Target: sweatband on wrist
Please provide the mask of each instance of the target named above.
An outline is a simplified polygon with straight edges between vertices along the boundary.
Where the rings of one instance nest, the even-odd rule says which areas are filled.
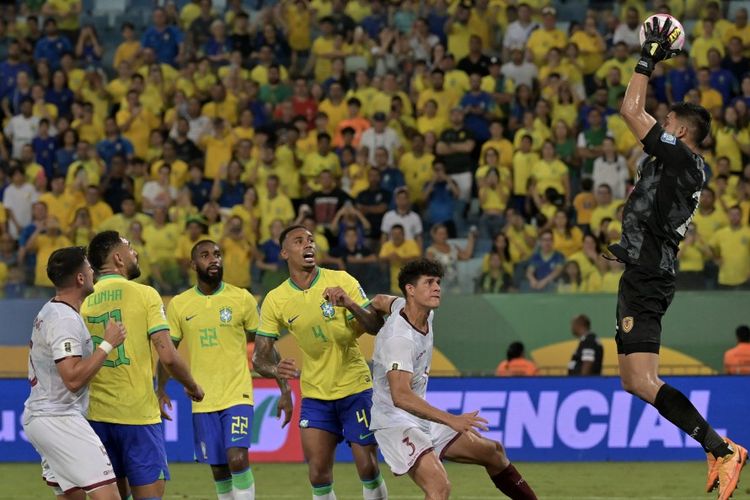
[[[100,343],[97,347],[101,349],[108,355],[114,348],[110,343],[105,340]]]
[[[634,70],[636,72],[644,75],[649,77],[651,76],[655,66],[655,64],[653,60],[649,58],[641,57],[636,66]]]

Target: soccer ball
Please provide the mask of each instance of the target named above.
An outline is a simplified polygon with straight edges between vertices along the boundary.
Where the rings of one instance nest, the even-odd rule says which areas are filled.
[[[685,40],[685,31],[681,23],[674,17],[668,14],[655,14],[648,18],[641,27],[639,37],[641,45],[645,42],[645,32],[644,25],[647,23],[651,23],[653,18],[659,18],[659,26],[662,28],[667,18],[671,20],[671,32],[670,36],[672,40],[671,48],[674,50],[680,50],[683,48]]]

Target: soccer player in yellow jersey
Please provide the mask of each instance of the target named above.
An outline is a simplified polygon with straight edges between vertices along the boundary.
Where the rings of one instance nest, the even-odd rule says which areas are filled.
[[[223,259],[221,248],[212,240],[201,240],[191,250],[191,267],[196,271],[198,284],[170,300],[167,314],[173,342],[177,345],[184,340],[188,346],[192,371],[207,389],[208,396],[201,401],[193,403],[193,426],[196,460],[211,465],[218,500],[253,500],[255,496],[254,477],[248,461],[253,417],[253,392],[251,375],[247,365],[247,337],[256,331],[258,324],[257,301],[248,291],[223,282]],[[282,394],[278,404],[279,415],[283,409],[285,415],[284,426],[291,420],[292,410],[291,394],[286,380],[278,379]],[[158,384],[160,403],[171,408],[171,403],[164,390],[168,375],[160,367]]]
[[[253,360],[256,372],[268,377],[296,378],[300,373],[293,359],[281,360],[273,344],[285,328],[296,340],[302,352],[301,388],[302,398],[300,421],[302,448],[307,462],[314,500],[335,500],[333,489],[333,463],[337,444],[345,439],[350,443],[358,473],[363,485],[364,500],[387,499],[387,490],[378,467],[376,442],[369,428],[372,391],[371,374],[356,340],[363,331],[376,333],[382,325],[382,320],[370,306],[366,295],[355,279],[345,272],[319,268],[316,264],[314,236],[304,226],[293,225],[280,234],[281,256],[288,264],[290,278],[268,294],[263,301]]]
[[[91,382],[88,418],[92,427],[100,438],[111,460],[121,496],[128,499],[128,486],[136,500],[160,498],[164,495],[165,483],[169,476],[160,410],[153,384],[152,348],[156,350],[159,360],[184,387],[189,397],[195,401],[203,400],[203,391],[193,378],[186,364],[179,355],[170,339],[169,328],[160,296],[153,288],[132,281],[140,275],[137,254],[127,240],[114,231],[104,231],[94,237],[89,246],[89,260],[98,277],[93,292],[82,305],[81,314],[96,346],[101,343],[105,326],[109,320],[121,322],[129,333],[126,341],[109,354],[103,368]]]

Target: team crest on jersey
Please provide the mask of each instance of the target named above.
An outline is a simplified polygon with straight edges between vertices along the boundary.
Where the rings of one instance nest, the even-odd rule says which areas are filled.
[[[322,303],[321,303],[320,307],[322,311],[323,318],[327,320],[332,320],[335,314],[335,310],[333,306],[330,302],[326,301]]]
[[[622,326],[623,330],[625,333],[629,333],[632,329],[634,325],[634,319],[631,315],[622,319]]]
[[[676,137],[664,131],[660,138],[661,141],[668,144],[675,145],[676,143]]]
[[[219,312],[220,320],[223,323],[230,323],[232,319],[232,310],[230,307],[226,306],[221,308]]]

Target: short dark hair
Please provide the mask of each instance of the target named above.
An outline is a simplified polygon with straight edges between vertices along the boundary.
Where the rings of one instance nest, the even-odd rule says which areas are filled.
[[[50,256],[48,260],[46,269],[47,275],[56,288],[62,288],[70,286],[72,278],[80,271],[83,264],[87,257],[86,248],[81,246],[72,246],[55,250]]]
[[[197,242],[192,248],[190,253],[191,259],[191,260],[195,260],[198,248],[204,244],[209,244],[218,245],[215,241],[208,239],[202,239]]]
[[[295,224],[286,228],[281,232],[279,240],[279,245],[283,247],[284,242],[287,236],[293,231],[299,229],[303,229],[307,230],[307,229],[304,225],[300,224]]]
[[[508,361],[518,358],[522,357],[525,350],[525,345],[521,342],[517,341],[511,343],[508,347],[506,353],[506,357]]]
[[[711,121],[711,115],[704,107],[695,104],[684,102],[672,104],[670,110],[675,113],[678,119],[686,121],[690,130],[692,138],[695,144],[700,144],[706,137],[710,131]]]
[[[591,327],[591,323],[590,319],[587,315],[583,314],[580,314],[574,318],[574,322],[575,321],[582,324],[586,329],[590,329]]]
[[[747,325],[739,325],[736,330],[736,337],[739,342],[750,342],[750,327]]]
[[[438,262],[425,258],[421,258],[408,263],[401,268],[398,277],[398,286],[404,296],[406,296],[406,285],[415,285],[420,277],[424,276],[442,278],[444,274],[443,266]]]
[[[110,230],[97,233],[89,244],[88,251],[89,261],[93,268],[96,272],[100,271],[114,248],[121,243],[121,237],[118,231]]]

